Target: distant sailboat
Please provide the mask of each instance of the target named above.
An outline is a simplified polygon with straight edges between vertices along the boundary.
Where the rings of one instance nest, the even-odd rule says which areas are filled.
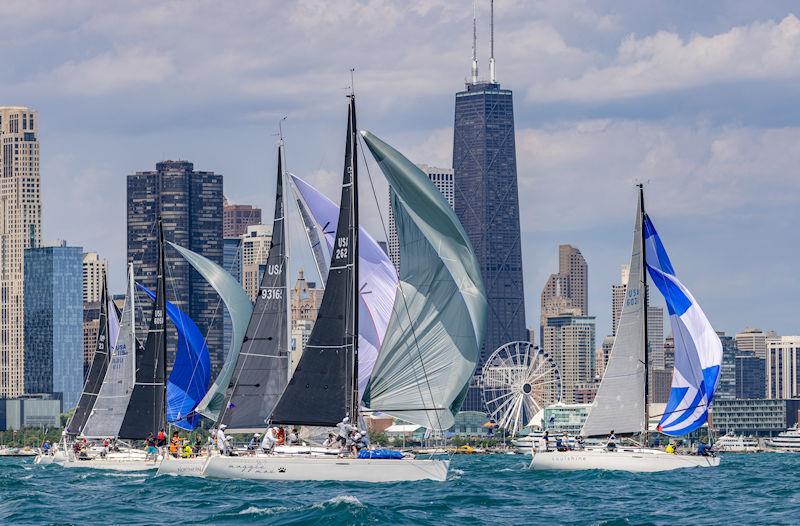
[[[664,297],[668,308],[675,341],[675,368],[670,396],[658,430],[673,437],[689,433],[705,423],[718,381],[722,355],[721,343],[696,300],[678,279],[649,216],[645,213],[643,189],[640,184],[629,277],[616,337],[602,381],[581,432],[582,437],[608,436],[611,431],[617,434],[643,434],[646,447],[649,420],[647,382],[648,368],[647,349],[648,273]],[[615,448],[588,447],[573,451],[533,451],[531,470],[572,470],[601,469],[646,472],[664,471],[688,467],[711,467],[719,465],[719,457],[671,454],[659,449],[619,446]]]

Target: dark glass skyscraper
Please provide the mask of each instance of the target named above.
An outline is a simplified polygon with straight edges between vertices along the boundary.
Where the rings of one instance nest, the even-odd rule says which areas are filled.
[[[157,266],[157,216],[162,216],[165,241],[170,241],[202,255],[221,266],[223,265],[223,176],[212,172],[194,171],[193,163],[185,161],[166,161],[157,163],[155,171],[135,173],[127,176],[127,218],[128,234],[127,245],[128,261],[133,263],[136,280],[155,291]],[[224,361],[223,332],[224,307],[215,291],[176,251],[167,246],[166,253],[167,299],[189,314],[205,336],[211,356],[212,367],[216,372]],[[173,363],[176,337],[175,329],[170,327],[168,363]],[[149,319],[149,308],[148,315],[139,319]],[[146,305],[150,302],[139,302]]]
[[[497,82],[476,81],[467,84],[465,90],[456,94],[455,105],[453,161],[455,194],[454,198],[455,210],[467,233],[480,263],[489,306],[486,335],[477,374],[491,353],[506,342],[528,339],[525,318],[524,293],[520,239],[519,211],[512,92],[501,88]],[[476,377],[461,410],[484,411],[484,406],[479,387],[479,381]]]

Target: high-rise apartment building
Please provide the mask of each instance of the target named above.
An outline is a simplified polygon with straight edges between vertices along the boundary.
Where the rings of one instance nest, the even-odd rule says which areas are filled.
[[[262,210],[251,205],[229,203],[227,199],[224,199],[223,212],[223,236],[226,238],[235,238],[247,234],[247,230],[249,226],[261,224]]]
[[[477,369],[478,375],[486,359],[499,347],[511,341],[525,341],[527,337],[524,296],[514,122],[512,91],[501,87],[495,78],[493,51],[491,61],[489,80],[479,80],[476,53],[473,45],[472,75],[464,90],[455,95],[453,159],[454,181],[454,209],[473,247],[479,264],[488,302],[488,315],[485,336]],[[464,410],[485,411],[477,375],[462,406]]]
[[[800,397],[800,336],[771,337],[767,343],[765,371],[766,375],[766,397],[772,399],[787,399]]]
[[[548,317],[543,328],[542,349],[555,359],[559,368],[562,382],[562,401],[568,404],[577,403],[576,399],[588,404],[585,391],[588,385],[595,381],[596,372],[595,339],[595,317],[567,314]]]
[[[715,399],[723,400],[736,398],[736,358],[738,351],[734,338],[730,336],[726,336],[723,332],[716,332],[721,341],[723,354],[720,369],[720,374],[715,395]]]
[[[451,207],[454,207],[454,173],[453,169],[435,167],[424,164],[416,165],[427,175]],[[399,242],[397,234],[397,228],[393,209],[390,205],[389,209],[388,232],[388,256],[399,273],[400,267],[400,259]],[[390,200],[391,198],[391,186],[390,188]]]
[[[652,369],[665,369],[666,365],[664,345],[664,311],[662,307],[651,305],[648,306],[647,328],[648,338],[648,366]]]
[[[223,268],[233,276],[237,281],[241,282],[241,237],[227,237],[223,239]],[[231,343],[233,328],[230,316],[226,314],[223,323],[223,352],[226,357]]]
[[[252,225],[247,227],[246,233],[241,236],[241,282],[251,301],[255,301],[260,289],[260,285],[269,252],[272,236],[272,230],[270,226],[262,225]]]
[[[767,345],[767,341],[771,339],[776,339],[778,335],[773,331],[765,331],[755,328],[748,328],[736,334],[735,339],[738,348],[743,351],[752,351],[758,358],[766,359]]]
[[[754,353],[740,350],[735,359],[736,389],[736,399],[758,399],[765,398],[766,392],[766,378],[765,359],[757,357]]]
[[[137,280],[152,290],[155,290],[157,266],[157,218],[162,217],[165,241],[173,242],[202,255],[219,265],[223,265],[223,176],[212,172],[195,171],[192,163],[185,161],[164,161],[156,164],[156,170],[127,175],[127,190],[128,262],[133,263]],[[225,352],[222,345],[224,312],[217,292],[175,251],[167,245],[166,251],[167,279],[167,299],[174,303],[191,317],[205,336],[211,356],[212,367],[216,372],[223,362]],[[174,342],[178,336],[168,323],[169,339]],[[168,362],[172,363],[174,356],[169,356]],[[175,349],[174,345],[169,345],[167,349]]]
[[[579,316],[588,316],[588,266],[579,249],[568,245],[559,245],[559,271],[549,277],[541,294],[541,326],[545,325],[546,318],[566,313],[570,313]]]
[[[106,274],[108,265],[107,260],[100,259],[96,252],[86,252],[83,256],[83,294],[84,302],[89,303],[95,303],[101,301],[102,287],[104,278]]]
[[[76,406],[83,384],[83,286],[82,271],[83,251],[82,247],[69,247],[62,241],[48,246],[26,249],[24,262],[25,328],[25,356],[24,387],[26,393],[51,393],[62,399],[64,411]]]
[[[619,320],[623,305],[629,274],[630,266],[627,264],[621,266],[620,277],[620,284],[612,284],[612,320],[611,335],[616,336]]]
[[[24,349],[25,345],[24,298],[24,258],[26,249],[37,247],[41,240],[41,217],[38,118],[37,112],[26,107],[0,106],[0,165],[2,172],[0,179],[0,398],[20,396],[24,389]]]
[[[84,379],[88,375],[97,345],[97,340],[100,324],[100,302],[94,302],[90,303],[84,302],[83,307],[83,369]]]

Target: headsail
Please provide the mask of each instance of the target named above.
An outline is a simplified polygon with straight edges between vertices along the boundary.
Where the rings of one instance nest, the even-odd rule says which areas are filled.
[[[394,190],[392,204],[396,217],[401,258],[400,289],[396,296],[389,325],[364,401],[373,411],[380,411],[432,429],[443,430],[451,427],[477,363],[486,325],[487,305],[485,292],[477,260],[467,236],[456,215],[426,175],[399,152],[369,132],[362,132],[365,142]]]
[[[645,329],[644,318],[645,314],[643,254],[642,249],[642,210],[643,204],[640,196],[636,214],[629,276],[617,330],[610,357],[599,388],[581,432],[584,437],[608,435],[611,430],[621,434],[645,432]]]
[[[287,280],[288,265],[283,182],[284,176],[282,160],[283,144],[278,148],[278,168],[271,244],[259,290],[229,389],[227,405],[222,414],[222,421],[231,431],[242,430],[262,429],[286,386],[289,373],[289,321],[288,317],[289,295]]]
[[[359,276],[360,280],[359,329],[359,368],[358,373],[360,394],[362,397],[370,377],[388,326],[391,315],[398,283],[397,273],[388,256],[362,225],[359,230]],[[320,232],[327,247],[327,254],[332,252],[335,232],[334,228],[339,212],[338,206],[310,185],[298,177],[291,175],[292,187],[297,200],[312,249],[321,275],[327,277],[327,262],[318,258],[317,253],[324,253],[320,239]]]
[[[120,437],[130,439],[146,439],[150,433],[157,434],[165,425],[166,349],[166,337],[165,308],[166,301],[164,244],[162,222],[159,217],[157,228],[158,232],[158,256],[156,298],[146,340],[136,359],[136,378],[126,413],[119,432]]]
[[[130,264],[128,272],[128,288],[117,339],[115,343],[103,381],[95,402],[82,429],[82,435],[89,437],[114,437],[118,434],[127,409],[134,382],[136,368],[135,357],[137,350],[135,311],[135,301],[133,279],[133,268]]]
[[[337,424],[347,414],[354,418],[358,402],[356,394],[357,387],[354,376],[354,363],[357,359],[358,321],[357,315],[358,253],[358,208],[355,107],[355,100],[351,95],[348,113],[348,124],[340,210],[333,252],[324,294],[315,324],[293,375],[272,414],[271,420],[275,423],[326,426]]]
[[[112,300],[108,297],[107,288],[107,279],[104,275],[102,285],[98,331],[94,354],[79,402],[66,428],[67,433],[71,435],[77,435],[81,433],[86,423],[102,386],[106,373],[111,352],[114,348],[119,331],[119,319]]]
[[[230,347],[224,364],[209,390],[194,410],[206,417],[213,420],[217,419],[224,404],[225,394],[232,376],[245,333],[253,308],[252,303],[238,281],[220,266],[206,258],[192,251],[173,243],[168,243],[180,253],[215,290],[219,295],[227,308],[232,321],[233,333]]]
[[[665,410],[658,427],[659,431],[674,436],[686,434],[705,424],[719,378],[723,352],[720,340],[698,303],[677,277],[658,234],[649,217],[645,216],[644,233],[647,267],[649,275],[665,299],[669,314],[675,345],[675,363],[670,394]]]
[[[178,335],[176,355],[167,383],[166,392],[166,421],[182,429],[191,430],[196,428],[200,420],[200,415],[194,412],[196,406],[209,389],[211,370],[209,351],[204,336],[193,320],[173,303],[166,301],[166,311],[170,320],[175,327]],[[151,298],[155,302],[156,294],[141,284],[136,285]]]

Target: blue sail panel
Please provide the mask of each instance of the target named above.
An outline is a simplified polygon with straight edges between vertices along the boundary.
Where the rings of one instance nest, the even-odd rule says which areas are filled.
[[[201,416],[193,411],[207,392],[210,384],[211,372],[210,356],[205,339],[197,326],[189,316],[172,303],[167,302],[166,307],[168,317],[176,328],[178,335],[178,343],[175,360],[167,385],[167,404],[166,412],[167,422],[186,430],[193,430],[198,426]],[[155,300],[155,294],[145,287],[137,283],[138,288],[145,292],[151,300]]]
[[[675,345],[675,363],[670,396],[658,427],[659,431],[672,436],[684,435],[705,424],[718,382],[722,356],[722,347],[719,338],[698,303],[689,291],[678,278],[657,232],[649,217],[645,216],[645,249],[648,273],[666,301]]]

